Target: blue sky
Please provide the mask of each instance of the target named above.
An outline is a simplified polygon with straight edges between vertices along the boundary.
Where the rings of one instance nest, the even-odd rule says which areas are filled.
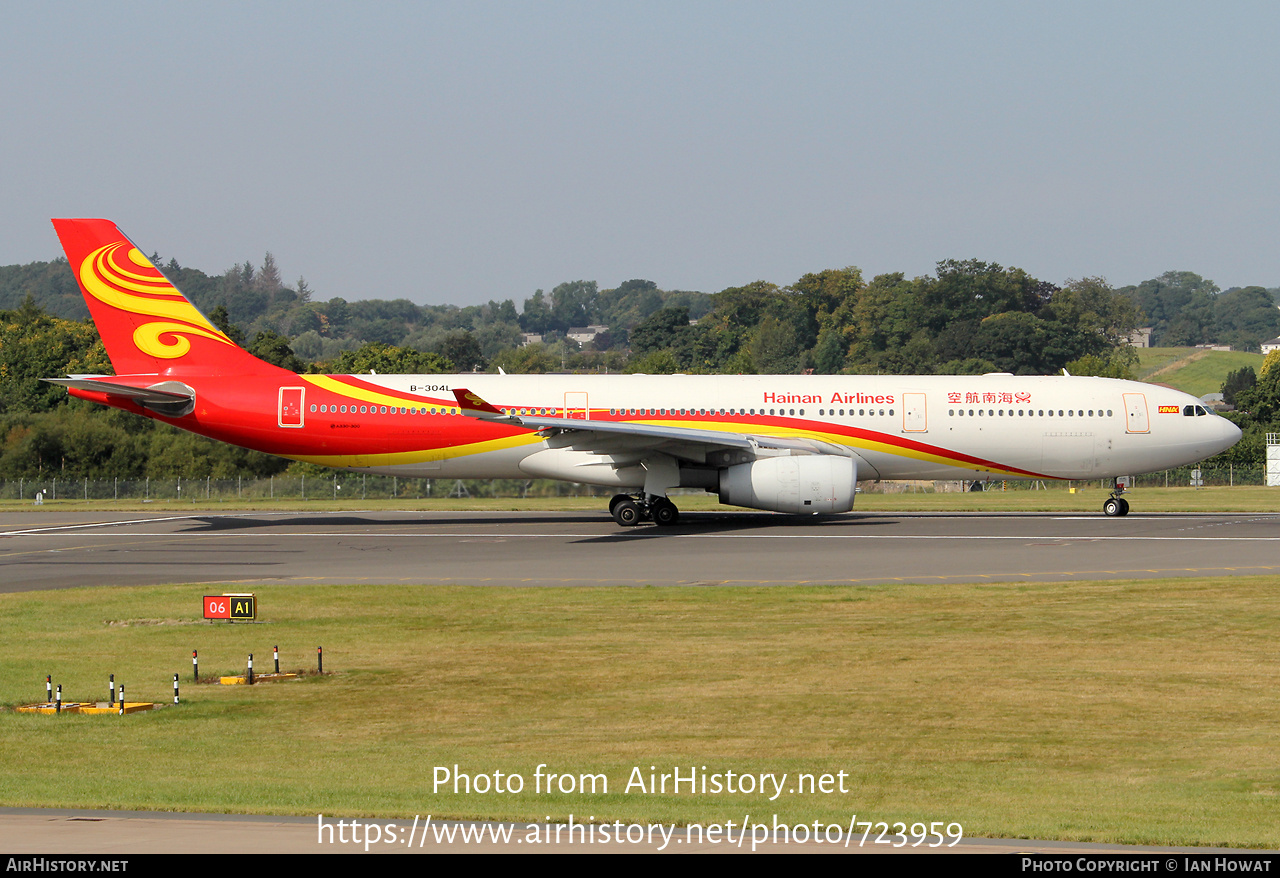
[[[1272,3],[1081,2],[823,3],[121,3],[9,4],[0,61],[0,265],[58,256],[51,215],[114,218],[142,249],[214,273],[271,249],[287,281],[304,273],[317,298],[405,297],[419,303],[466,304],[526,296],[568,280],[589,279],[606,288],[639,276],[668,289],[716,290],[760,279],[786,285],[808,271],[857,264],[867,277],[889,271],[929,275],[938,259],[976,258],[1020,267],[1050,282],[1097,274],[1120,286],[1176,269],[1194,271],[1226,286],[1280,283],[1280,94],[1280,7]]]

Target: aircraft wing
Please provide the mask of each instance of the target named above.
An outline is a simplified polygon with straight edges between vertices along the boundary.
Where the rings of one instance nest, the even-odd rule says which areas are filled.
[[[853,450],[847,447],[809,438],[626,422],[602,421],[537,415],[511,414],[491,405],[469,390],[455,389],[454,394],[464,414],[482,419],[524,427],[544,434],[552,447],[566,447],[599,454],[624,455],[659,451],[680,458],[703,462],[711,452],[738,452],[739,456],[754,458],[760,449],[786,450],[794,454],[819,454],[853,457]]]

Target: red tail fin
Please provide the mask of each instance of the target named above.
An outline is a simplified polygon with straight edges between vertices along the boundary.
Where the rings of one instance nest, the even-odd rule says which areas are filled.
[[[178,291],[110,220],[98,219],[52,219],[53,224],[117,374],[249,374],[279,370],[236,346]]]

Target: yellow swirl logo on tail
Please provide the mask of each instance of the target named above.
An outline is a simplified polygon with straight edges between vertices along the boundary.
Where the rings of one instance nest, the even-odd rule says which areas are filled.
[[[191,347],[190,336],[198,336],[235,347],[234,343],[211,323],[136,249],[127,242],[119,241],[102,246],[89,254],[80,265],[79,278],[84,289],[104,304],[138,316],[161,318],[138,325],[133,334],[134,345],[145,354],[164,359],[175,359],[186,355]]]

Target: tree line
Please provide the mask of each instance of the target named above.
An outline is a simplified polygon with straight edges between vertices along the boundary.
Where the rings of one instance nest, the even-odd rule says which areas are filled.
[[[1137,356],[1123,339],[1156,313],[1163,336],[1185,338],[1186,326],[1251,327],[1250,332],[1280,332],[1280,325],[1265,322],[1259,286],[1221,294],[1197,276],[1181,272],[1118,291],[1098,277],[1051,284],[1017,269],[974,260],[940,261],[933,275],[914,278],[891,272],[866,281],[856,266],[808,273],[786,287],[762,281],[713,293],[662,290],[649,280],[633,280],[603,291],[592,281],[574,281],[536,292],[517,309],[512,299],[478,306],[416,305],[406,300],[316,301],[304,277],[286,286],[269,252],[258,268],[247,262],[214,277],[153,255],[153,261],[224,331],[256,356],[294,371],[329,373],[423,373],[502,369],[507,372],[620,371],[659,373],[977,374],[996,371],[1023,374],[1071,373],[1129,377]],[[163,425],[69,398],[64,390],[38,379],[70,373],[110,373],[109,363],[65,259],[0,269],[0,475],[2,478],[59,473],[75,478],[268,475],[283,471],[288,463],[174,431]],[[1239,389],[1246,428],[1270,426],[1280,417],[1269,405],[1274,369]],[[571,326],[607,326],[584,347],[567,338]],[[1201,316],[1205,295],[1213,296],[1213,319]],[[543,341],[523,345],[523,333],[538,333]],[[1249,457],[1262,453],[1250,442]]]

